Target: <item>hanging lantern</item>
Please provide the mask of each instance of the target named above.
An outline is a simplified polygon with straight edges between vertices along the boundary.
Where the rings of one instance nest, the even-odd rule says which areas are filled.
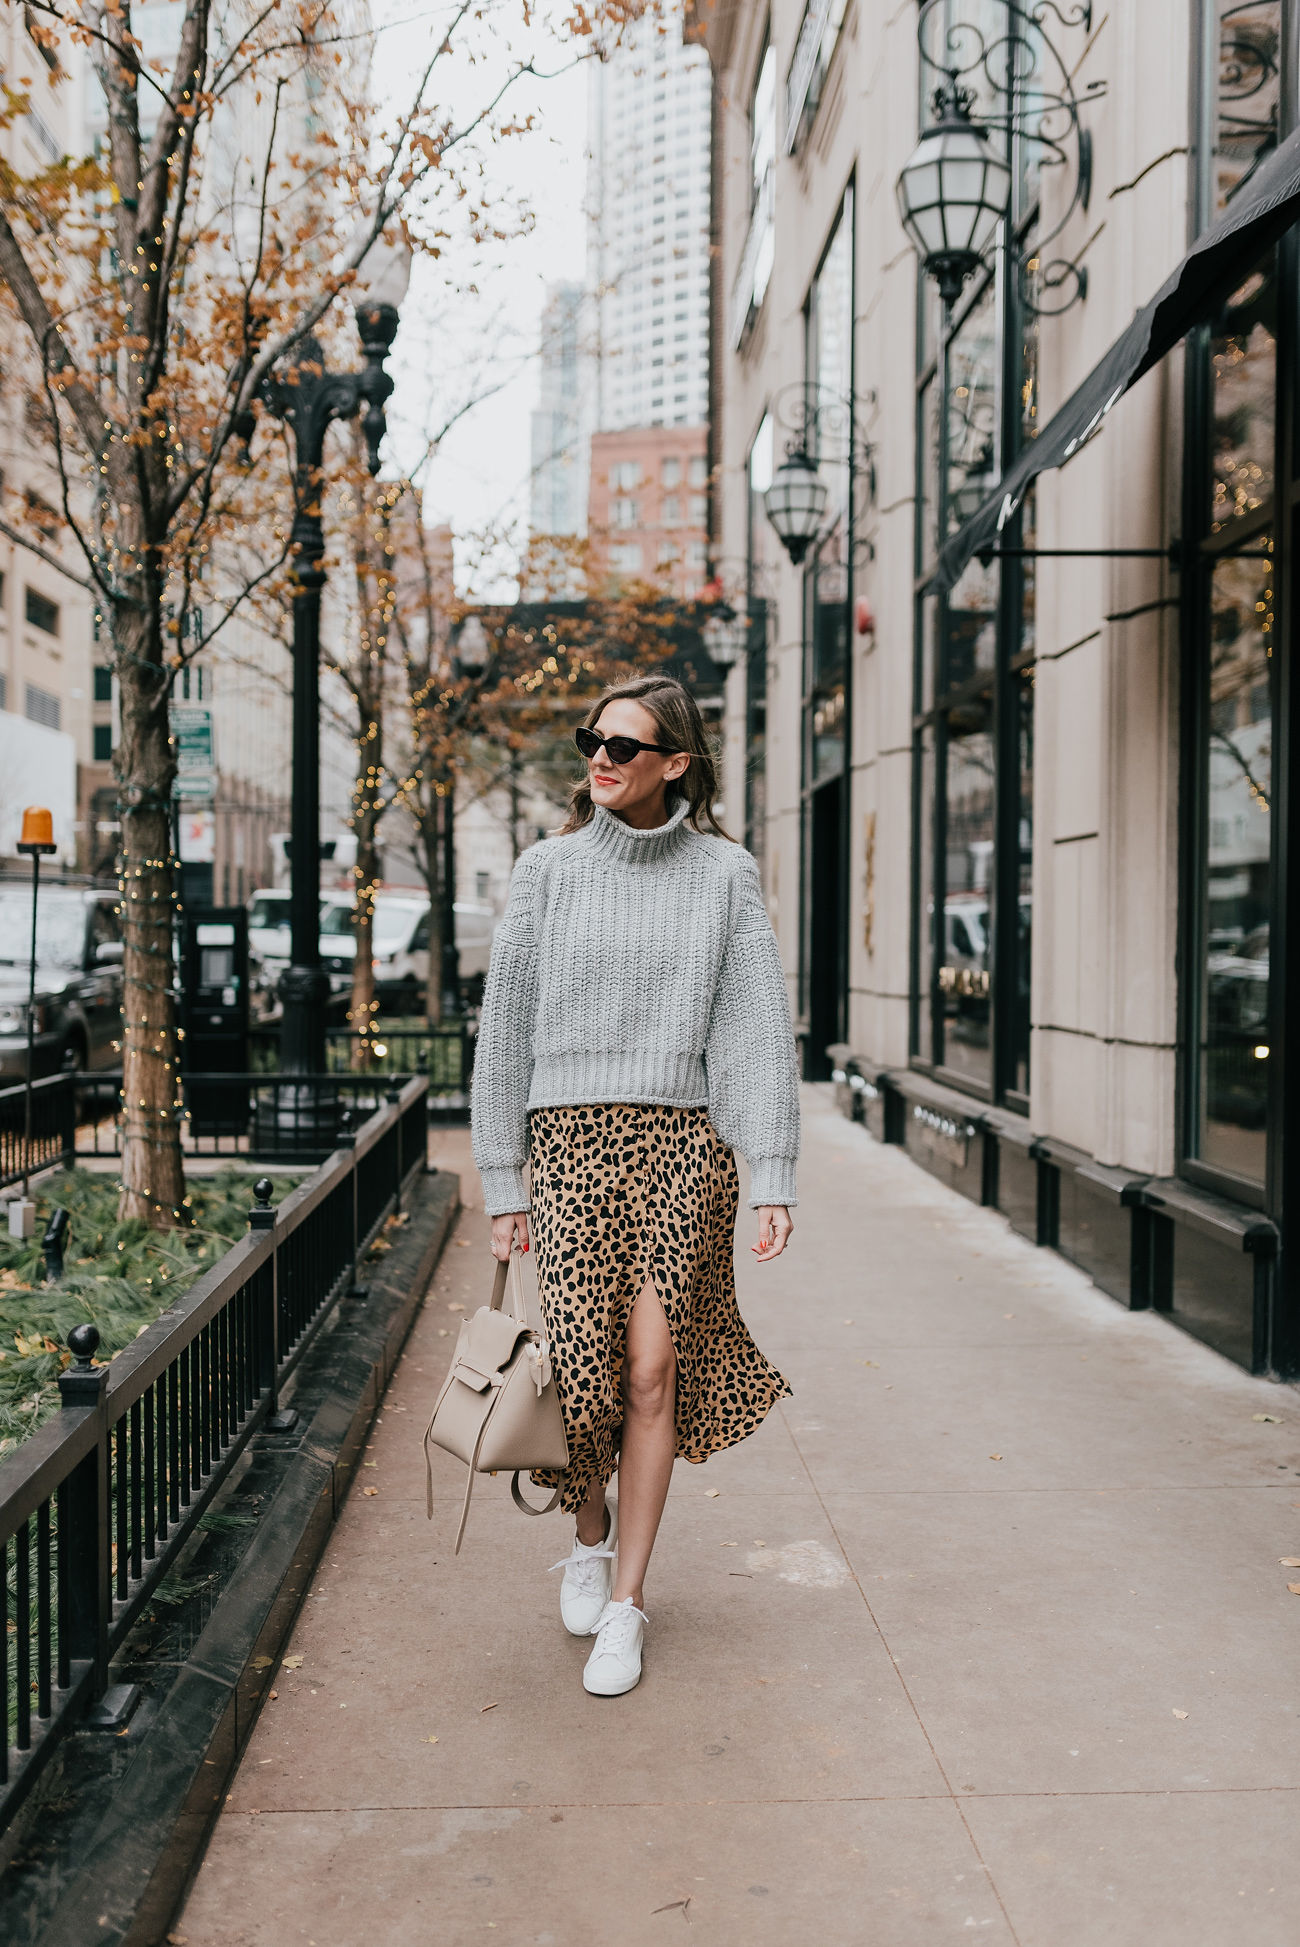
[[[828,487],[820,477],[815,463],[802,447],[788,456],[776,473],[764,496],[765,512],[794,565],[801,564],[821,530],[828,500]]]
[[[920,254],[925,272],[936,280],[945,304],[951,308],[968,277],[976,270],[1010,204],[1011,170],[970,117],[968,93],[953,83],[935,97],[940,119],[926,131],[897,180],[896,191],[901,222]]]
[[[719,669],[728,670],[739,661],[747,646],[749,625],[748,616],[743,612],[738,612],[728,601],[718,601],[700,631],[708,656]]]

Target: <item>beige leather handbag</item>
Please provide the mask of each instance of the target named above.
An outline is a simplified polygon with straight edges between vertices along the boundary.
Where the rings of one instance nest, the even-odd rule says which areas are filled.
[[[546,1514],[558,1504],[560,1489],[542,1509],[529,1506],[519,1488],[520,1473],[534,1469],[565,1469],[569,1461],[568,1447],[546,1337],[529,1323],[516,1250],[507,1261],[498,1262],[490,1304],[463,1321],[449,1372],[437,1399],[425,1438],[428,1518],[433,1516],[431,1445],[445,1449],[467,1464],[469,1473],[454,1549],[458,1554],[465,1530],[475,1474],[512,1470],[511,1494],[520,1510],[531,1515]],[[509,1273],[512,1314],[500,1309]]]

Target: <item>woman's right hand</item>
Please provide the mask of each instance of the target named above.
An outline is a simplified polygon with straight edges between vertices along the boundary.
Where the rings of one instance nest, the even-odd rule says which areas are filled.
[[[521,1253],[527,1253],[530,1247],[528,1212],[519,1212],[493,1216],[491,1227],[491,1248],[493,1256],[500,1261],[508,1260],[516,1238]]]

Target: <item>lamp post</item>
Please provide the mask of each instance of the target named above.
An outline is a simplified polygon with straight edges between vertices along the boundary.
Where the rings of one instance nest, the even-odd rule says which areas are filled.
[[[319,943],[320,872],[319,853],[319,669],[324,540],[321,510],[324,436],[331,421],[353,418],[362,410],[370,474],[378,473],[379,449],[386,427],[384,407],[395,383],[383,368],[398,329],[398,309],[409,279],[409,253],[391,245],[355,310],[366,365],[360,372],[332,373],[325,368],[323,349],[313,335],[302,340],[289,371],[269,374],[259,393],[266,410],[292,428],[295,445],[295,514],[292,532],[293,693],[290,908],[291,960],[278,985],[282,1001],[281,1070],[289,1074],[318,1075],[324,1073],[327,978],[321,970]]]
[[[460,974],[455,912],[457,870],[455,852],[455,771],[453,767],[443,802],[442,945],[441,974],[444,1016],[457,1012],[460,1004]],[[454,639],[454,673],[474,683],[481,683],[491,661],[492,647],[481,617],[471,612],[461,623]]]
[[[28,1201],[32,1137],[32,1103],[35,1023],[35,992],[37,957],[37,924],[40,859],[56,852],[51,811],[45,808],[27,807],[24,811],[17,851],[32,858],[32,893],[28,1006],[26,1018],[27,1044],[25,1069],[22,1198],[18,1206],[19,1223],[34,1223],[34,1210]],[[14,1213],[11,1205],[11,1230],[14,1222]],[[22,1229],[24,1238],[31,1230]]]

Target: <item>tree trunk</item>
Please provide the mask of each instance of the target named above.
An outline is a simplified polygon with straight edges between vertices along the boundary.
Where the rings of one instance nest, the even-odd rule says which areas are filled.
[[[158,643],[150,640],[157,609],[146,598],[116,604],[113,623],[120,695],[121,739],[116,758],[122,835],[122,908],[125,945],[123,1023],[123,1151],[119,1218],[140,1218],[155,1228],[169,1228],[183,1222],[185,1187],[180,1137],[179,1051],[174,990],[172,788],[176,765],[168,725],[169,686]]]
[[[362,1037],[352,1048],[352,1065],[357,1068],[369,1067],[371,1060],[370,1033],[377,1009],[373,952],[375,883],[378,875],[377,819],[369,804],[370,792],[364,780],[359,780],[358,796],[364,795],[367,808],[359,809],[353,826],[357,841],[356,866],[356,902],[354,918],[355,953],[348,1021],[350,1028]]]
[[[437,813],[439,800],[431,795],[421,821],[421,850],[427,896],[429,901],[428,954],[425,1001],[426,1024],[432,1029],[440,1026],[442,1019],[442,967],[443,929],[441,851],[441,838]]]

